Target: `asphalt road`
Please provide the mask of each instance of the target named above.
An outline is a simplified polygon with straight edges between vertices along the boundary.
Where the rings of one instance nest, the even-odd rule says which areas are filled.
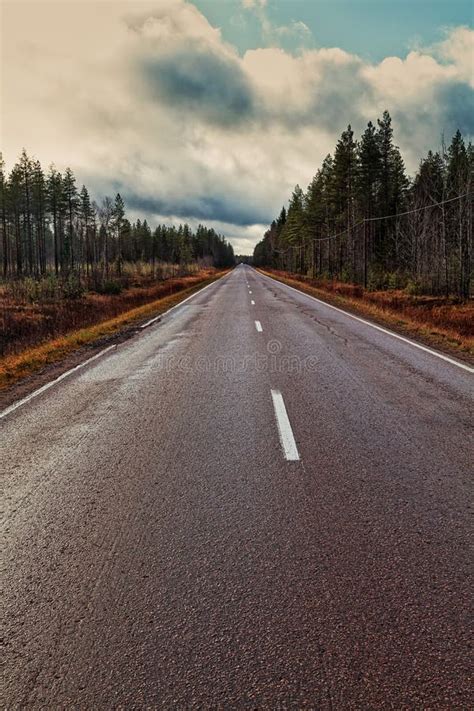
[[[4,492],[3,540],[4,680],[0,701],[2,708],[156,709],[472,709],[469,678],[472,661],[469,650],[472,468],[473,372],[374,328],[241,266],[148,328],[0,419]]]

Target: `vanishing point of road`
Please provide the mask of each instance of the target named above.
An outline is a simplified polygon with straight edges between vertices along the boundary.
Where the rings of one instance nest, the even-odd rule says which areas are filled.
[[[472,527],[469,504],[472,497],[472,368],[388,333],[296,291],[242,265],[139,332],[18,407],[9,409],[0,420],[4,515],[3,635],[4,681],[0,701],[3,708],[92,709],[471,709],[469,637]]]

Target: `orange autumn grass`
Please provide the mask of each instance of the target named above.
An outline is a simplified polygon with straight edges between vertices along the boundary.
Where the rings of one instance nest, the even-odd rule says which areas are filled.
[[[55,363],[87,344],[91,344],[105,337],[113,335],[149,316],[159,315],[178,303],[199,289],[221,277],[225,272],[221,271],[198,281],[194,280],[193,284],[187,288],[183,288],[178,292],[127,311],[111,319],[69,333],[18,353],[6,356],[0,359],[0,389],[7,387],[24,377],[32,374],[50,364]]]
[[[474,361],[474,305],[473,301],[461,303],[441,298],[425,296],[412,296],[400,290],[371,292],[357,285],[327,280],[317,280],[283,271],[267,269],[259,269],[265,274],[334,305],[348,310],[361,317],[365,317],[406,335],[421,340],[429,345],[447,350],[470,361]]]

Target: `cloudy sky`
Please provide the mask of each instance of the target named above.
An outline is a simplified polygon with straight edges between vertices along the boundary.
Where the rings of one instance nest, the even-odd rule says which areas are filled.
[[[396,136],[410,171],[414,169],[422,153],[439,146],[442,133],[449,137],[459,127],[467,137],[474,134],[473,20],[471,0],[166,0],[118,2],[114,0],[2,0],[1,148],[9,167],[24,147],[47,167],[52,161],[61,169],[70,164],[80,184],[85,183],[96,198],[121,191],[132,217],[146,216],[152,225],[162,222],[204,222],[230,237],[238,254],[250,252],[297,182],[305,187],[349,121],[358,133],[387,108],[393,116]]]

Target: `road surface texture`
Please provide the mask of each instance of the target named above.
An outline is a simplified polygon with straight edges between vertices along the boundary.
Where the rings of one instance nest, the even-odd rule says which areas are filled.
[[[0,419],[5,510],[4,653],[6,672],[0,703],[4,708],[91,709],[465,709],[473,707],[469,681],[470,535],[473,375],[468,366],[457,365],[361,322],[242,265],[140,333]]]

